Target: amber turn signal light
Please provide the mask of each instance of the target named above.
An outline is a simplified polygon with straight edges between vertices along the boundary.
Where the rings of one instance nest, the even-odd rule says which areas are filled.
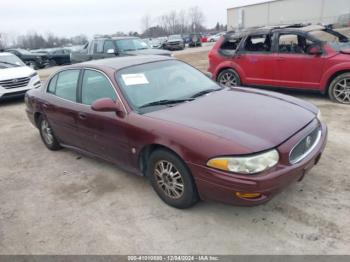
[[[237,197],[244,199],[254,199],[259,198],[263,195],[260,193],[247,193],[237,192],[235,193]]]

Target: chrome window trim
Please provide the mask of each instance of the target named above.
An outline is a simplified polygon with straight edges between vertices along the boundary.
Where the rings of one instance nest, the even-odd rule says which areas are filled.
[[[126,115],[129,112],[127,111],[125,106],[114,85],[110,79],[103,71],[93,68],[88,67],[84,67],[82,68],[70,68],[61,70],[52,75],[48,80],[48,82],[46,83],[44,91],[46,95],[49,95],[62,100],[76,104],[82,105],[90,108],[91,106],[92,105],[87,105],[76,101],[72,101],[64,98],[62,98],[56,95],[51,93],[47,90],[49,85],[51,81],[54,77],[62,72],[64,72],[70,70],[80,70],[78,71],[85,70],[91,70],[100,73],[105,76],[108,80],[117,97],[122,105]]]
[[[308,135],[305,136],[296,143],[296,145],[290,150],[289,155],[289,163],[293,165],[298,163],[307,157],[316,147],[320,141],[322,134],[321,128],[320,127],[316,128],[318,129],[317,137],[313,145],[303,154],[293,161],[291,161],[291,154],[293,151],[301,142],[303,140],[313,132],[316,130],[311,131]]]

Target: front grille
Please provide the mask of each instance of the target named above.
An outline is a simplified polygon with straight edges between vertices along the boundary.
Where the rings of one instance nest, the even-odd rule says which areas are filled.
[[[295,164],[299,162],[309,155],[318,143],[321,137],[321,129],[318,127],[300,141],[291,151],[289,156],[289,160],[291,164]]]
[[[175,46],[181,45],[180,44],[180,42],[169,42],[168,45]]]
[[[25,78],[20,78],[5,80],[0,81],[0,86],[1,86],[6,89],[9,89],[23,87],[27,86],[30,80],[30,78],[28,77],[23,77]]]

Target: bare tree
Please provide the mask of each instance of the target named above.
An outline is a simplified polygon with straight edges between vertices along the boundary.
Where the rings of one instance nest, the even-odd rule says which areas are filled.
[[[145,15],[143,18],[142,16],[141,23],[143,30],[143,32],[146,32],[151,26],[151,19],[152,19],[150,15]]]
[[[189,15],[188,13],[191,29],[196,32],[201,31],[204,29],[203,24],[205,20],[205,17],[203,13],[199,7],[197,6],[189,9]]]
[[[178,14],[178,23],[180,31],[181,34],[185,33],[187,29],[188,25],[187,22],[186,11],[184,10],[180,10]]]

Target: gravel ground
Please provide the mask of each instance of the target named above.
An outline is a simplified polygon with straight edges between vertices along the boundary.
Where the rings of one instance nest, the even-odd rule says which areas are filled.
[[[38,131],[30,124],[25,115],[23,100],[17,100],[0,103],[0,200],[0,254],[190,254],[350,254],[350,106],[333,104],[325,97],[315,94],[289,93],[316,104],[322,111],[324,120],[329,125],[329,142],[320,163],[307,175],[303,181],[292,185],[266,205],[250,208],[229,206],[217,203],[203,202],[188,210],[177,210],[163,204],[152,190],[146,179],[125,173],[113,165],[83,156],[69,150],[51,152],[46,149],[40,140]],[[177,57],[191,63],[203,71],[207,68],[207,47],[175,53]],[[40,73],[44,77],[48,74],[47,70]]]

